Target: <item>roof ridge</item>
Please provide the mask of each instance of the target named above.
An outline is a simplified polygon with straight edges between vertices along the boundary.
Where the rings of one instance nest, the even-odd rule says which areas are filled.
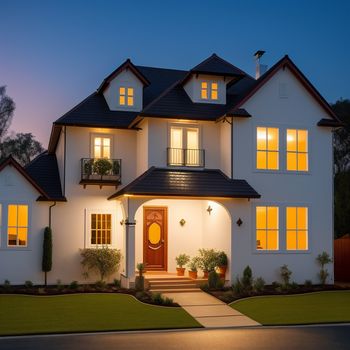
[[[179,72],[188,72],[188,70],[179,69],[173,68],[167,68],[159,67],[149,66],[137,65],[134,67],[141,68],[147,68],[161,70],[167,70]]]

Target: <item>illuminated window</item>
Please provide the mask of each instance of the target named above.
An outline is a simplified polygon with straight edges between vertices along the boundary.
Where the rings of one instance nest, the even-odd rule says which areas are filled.
[[[292,171],[308,171],[308,130],[287,129],[287,170]]]
[[[206,81],[202,81],[201,84],[201,99],[206,99],[217,100],[218,98],[218,83],[216,82],[212,82],[210,83]]]
[[[110,159],[111,157],[111,138],[109,137],[105,137],[97,136],[99,137],[94,137],[94,158],[103,158]]]
[[[199,129],[194,127],[188,127],[172,126],[170,129],[170,142],[169,157],[168,161],[169,165],[197,166],[201,165],[200,164],[199,135]]]
[[[286,207],[286,246],[287,250],[308,250],[308,207]]]
[[[8,234],[8,246],[27,246],[28,226],[28,205],[23,205],[9,204],[8,207],[8,228],[7,226]]]
[[[133,106],[134,104],[134,89],[130,87],[120,87],[119,90],[119,105],[125,106],[125,105],[129,106]]]
[[[201,82],[201,98],[204,99],[208,99],[208,83],[206,82]]]
[[[270,206],[257,206],[256,209],[256,250],[279,250],[279,217],[278,219],[279,212],[279,208]]]
[[[91,214],[91,245],[110,245],[111,243],[112,221],[112,215],[110,214]]]
[[[257,169],[279,170],[279,129],[277,128],[257,127],[257,144],[256,165]]]

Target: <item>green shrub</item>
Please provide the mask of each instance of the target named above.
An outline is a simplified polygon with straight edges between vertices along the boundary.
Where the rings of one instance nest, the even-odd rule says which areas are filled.
[[[233,292],[236,296],[242,296],[244,294],[245,290],[239,277],[236,277],[236,281],[232,284],[232,288]]]
[[[98,174],[102,176],[105,175],[109,174],[108,173],[112,168],[112,164],[109,160],[102,158],[100,158],[95,161],[93,165],[93,171]]]
[[[293,281],[290,285],[290,288],[294,290],[299,289],[299,284],[297,282]]]
[[[144,289],[144,276],[136,276],[135,281],[135,289],[138,291],[143,291]]]
[[[255,279],[253,285],[253,289],[254,291],[259,293],[264,291],[265,285],[265,280],[261,277],[259,277]]]
[[[292,274],[292,272],[285,263],[280,269],[280,273],[283,283],[284,287],[288,286],[290,282],[290,278]]]
[[[200,285],[200,289],[204,291],[205,292],[209,292],[210,289],[208,283],[203,283]]]
[[[309,288],[310,288],[314,285],[313,284],[311,280],[305,280],[304,285],[304,287]]]
[[[319,274],[319,278],[322,285],[325,285],[328,277],[329,275],[328,270],[325,269],[325,265],[326,265],[332,262],[332,260],[327,252],[323,251],[325,252],[323,252],[317,256],[316,260],[319,264],[321,267]]]
[[[208,283],[209,289],[217,289],[220,280],[220,276],[218,274],[215,270],[211,271],[210,270],[208,277]]]
[[[51,271],[52,267],[52,232],[50,227],[45,227],[44,232],[43,248],[42,265],[42,271],[44,272],[45,276],[45,286],[47,286],[47,272]]]
[[[105,289],[107,287],[107,283],[105,281],[101,280],[97,281],[95,283],[95,288],[99,290]]]
[[[3,284],[3,288],[7,290],[11,288],[11,284],[9,280],[7,279],[5,279]]]
[[[251,268],[248,266],[244,269],[243,273],[242,282],[241,280],[244,289],[248,292],[252,290],[252,285],[253,281],[252,272]]]
[[[26,280],[24,284],[25,288],[29,289],[33,287],[33,282],[29,280]]]
[[[225,252],[224,251],[220,251],[217,256],[217,265],[220,266],[227,266],[228,264],[228,258]]]
[[[121,288],[121,281],[117,279],[114,279],[113,282],[114,287],[119,288],[117,289]]]
[[[161,294],[162,293],[152,293],[151,299],[152,297],[152,302],[158,305],[162,305],[163,303],[163,298]]]
[[[178,266],[178,267],[183,268],[183,266],[187,264],[190,260],[190,256],[186,254],[181,254],[179,255],[175,258],[175,259]]]
[[[70,289],[75,290],[79,287],[79,285],[77,281],[72,281],[69,286]]]
[[[84,268],[98,272],[102,282],[107,277],[118,270],[121,258],[121,254],[120,250],[116,249],[111,249],[105,247],[101,248],[90,248],[81,250],[81,255],[83,259],[81,262]]]

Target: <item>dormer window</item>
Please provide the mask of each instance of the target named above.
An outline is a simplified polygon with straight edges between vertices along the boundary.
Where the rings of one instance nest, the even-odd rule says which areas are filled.
[[[119,105],[124,106],[133,106],[134,104],[134,89],[130,87],[120,87],[119,90]]]
[[[209,100],[207,99],[214,100],[218,100],[218,83],[216,82],[201,81],[201,99],[202,99]]]

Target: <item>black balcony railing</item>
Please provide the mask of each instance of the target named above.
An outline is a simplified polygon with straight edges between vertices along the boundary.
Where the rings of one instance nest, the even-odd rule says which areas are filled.
[[[205,151],[202,149],[191,149],[171,148],[167,148],[167,162],[168,166],[175,166],[198,167],[205,167]]]
[[[92,158],[81,158],[81,179],[80,183],[85,185],[86,184],[113,185],[117,185],[121,183],[121,159]]]

